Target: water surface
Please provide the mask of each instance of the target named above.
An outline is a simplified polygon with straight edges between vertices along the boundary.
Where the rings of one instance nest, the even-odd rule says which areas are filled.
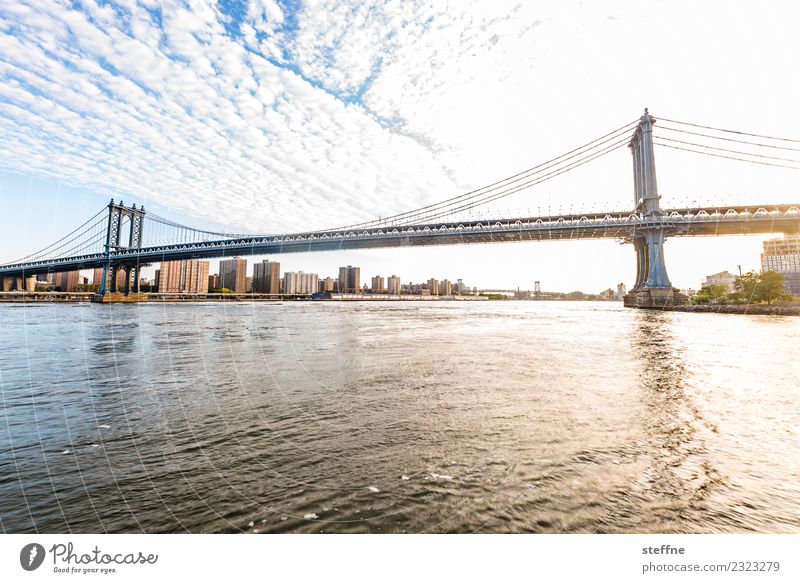
[[[361,303],[287,302],[165,305],[2,305],[0,318],[0,528],[12,532],[800,532],[800,320],[790,317],[671,313],[627,310],[617,303],[545,302]]]

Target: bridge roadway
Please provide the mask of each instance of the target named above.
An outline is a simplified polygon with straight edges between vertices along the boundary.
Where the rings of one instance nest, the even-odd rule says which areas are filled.
[[[109,257],[112,264],[129,263],[145,264],[171,260],[276,254],[369,248],[509,242],[614,238],[630,242],[637,231],[650,228],[663,228],[667,237],[795,233],[800,233],[800,204],[664,209],[660,216],[646,217],[639,213],[597,213],[554,216],[450,222],[299,233],[279,235],[249,236],[189,243],[178,243],[112,251]],[[104,252],[88,255],[50,259],[0,266],[0,276],[16,276],[102,267],[108,258]]]

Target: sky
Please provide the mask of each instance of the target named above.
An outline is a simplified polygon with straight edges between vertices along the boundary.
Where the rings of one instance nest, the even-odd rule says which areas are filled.
[[[8,0],[0,4],[0,263],[43,247],[73,229],[114,198],[137,203],[180,222],[204,228],[278,234],[348,224],[431,204],[521,171],[637,119],[646,106],[656,116],[800,140],[800,78],[795,73],[800,44],[795,28],[800,9],[792,2],[702,2],[537,2],[467,1],[281,2],[270,0],[158,2],[147,0],[100,1]],[[405,282],[449,277],[483,288],[530,288],[539,280],[544,290],[596,292],[635,279],[633,247],[612,241],[501,244],[284,255],[282,268],[335,276],[340,265],[361,265],[363,276],[400,274]],[[800,171],[742,163],[656,147],[656,163],[662,207],[800,202]],[[489,205],[473,216],[516,216],[578,211],[618,211],[633,208],[631,154],[624,148],[567,174]],[[665,247],[668,272],[675,286],[697,288],[705,274],[758,268],[762,237],[670,238]]]

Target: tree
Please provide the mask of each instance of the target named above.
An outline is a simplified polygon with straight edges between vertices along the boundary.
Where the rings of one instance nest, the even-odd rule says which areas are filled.
[[[712,285],[703,286],[692,298],[693,303],[705,304],[713,301],[717,303],[725,303],[728,295],[728,290],[727,286],[720,284],[710,284]]]
[[[77,284],[75,290],[77,292],[95,292],[99,291],[100,285],[92,283],[94,284]]]
[[[764,301],[771,305],[773,301],[782,299],[787,296],[784,285],[784,279],[783,275],[774,271],[768,271],[760,274],[752,271],[736,278],[734,284],[737,291],[737,296],[749,303]]]
[[[760,299],[767,301],[768,304],[772,304],[773,301],[781,300],[787,296],[784,283],[784,276],[777,272],[771,270],[761,274],[760,278],[759,293]]]

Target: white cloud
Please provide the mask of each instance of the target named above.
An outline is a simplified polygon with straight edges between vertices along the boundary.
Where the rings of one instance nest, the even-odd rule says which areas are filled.
[[[636,117],[644,105],[692,119],[799,136],[798,124],[773,110],[797,104],[798,82],[786,74],[797,45],[786,14],[767,15],[753,10],[745,17],[700,6],[689,17],[653,2],[588,5],[567,3],[372,1],[355,4],[341,1],[307,2],[293,12],[273,0],[250,0],[234,19],[218,2],[124,2],[111,7],[92,1],[14,0],[0,6],[0,166],[16,171],[53,176],[132,200],[151,201],[255,231],[282,231],[354,222],[426,204],[526,168]],[[622,151],[601,167],[589,166],[541,189],[497,204],[498,212],[535,212],[544,207],[622,208],[631,201],[628,153]],[[695,171],[707,162],[659,152],[659,175],[664,193],[723,192],[748,194],[767,185],[780,197],[788,192],[786,176],[719,170],[716,183]],[[716,23],[717,45],[724,47],[724,55],[704,49],[709,23]],[[745,74],[768,80],[775,87],[767,91],[735,80]]]

